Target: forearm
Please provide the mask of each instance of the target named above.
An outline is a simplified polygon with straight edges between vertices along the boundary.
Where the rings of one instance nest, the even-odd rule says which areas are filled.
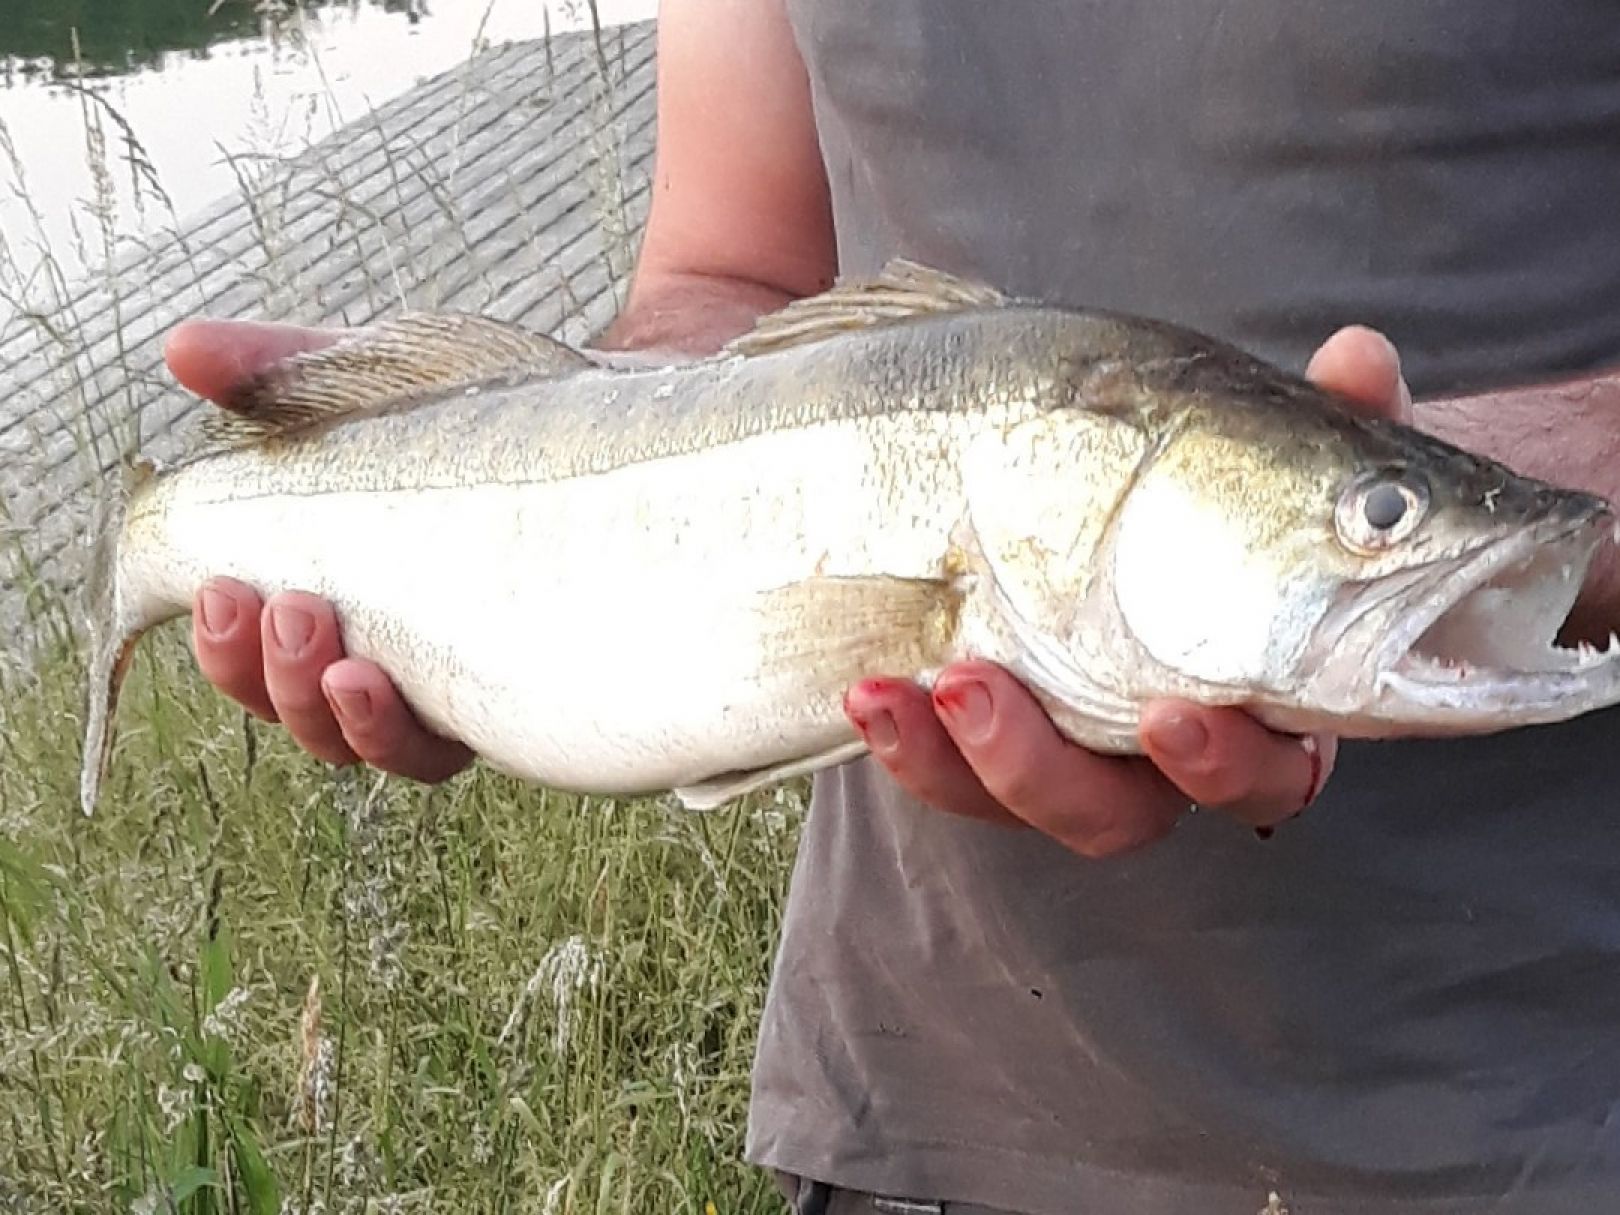
[[[761,282],[697,273],[645,272],[638,275],[625,310],[590,344],[597,349],[614,352],[665,351],[679,355],[711,354],[735,336],[751,328],[759,316],[782,307],[794,298],[793,293]]]
[[[1491,394],[1420,401],[1415,406],[1415,422],[1421,428],[1462,447],[1499,460],[1519,472],[1565,487],[1582,489],[1620,503],[1620,375],[1619,371],[1585,378]],[[1606,546],[1592,571],[1569,625],[1571,636],[1595,641],[1605,639],[1611,630],[1620,630],[1620,555],[1613,546]]]

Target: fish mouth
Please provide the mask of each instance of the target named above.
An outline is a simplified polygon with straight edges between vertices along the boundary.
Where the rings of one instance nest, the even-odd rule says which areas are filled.
[[[1606,509],[1575,519],[1549,519],[1490,544],[1441,570],[1420,589],[1375,661],[1375,699],[1395,717],[1463,728],[1496,722],[1524,724],[1565,719],[1620,698],[1620,638],[1612,634],[1603,650],[1584,642],[1566,647],[1557,640],[1598,550],[1608,535],[1620,542],[1620,526]]]

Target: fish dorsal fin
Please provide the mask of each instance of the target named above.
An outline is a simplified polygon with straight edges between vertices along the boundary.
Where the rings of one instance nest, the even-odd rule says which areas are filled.
[[[423,394],[468,387],[518,373],[547,378],[594,366],[584,355],[548,337],[505,322],[460,314],[408,314],[367,328],[329,347],[294,356],[250,381],[220,404],[223,410],[210,416],[207,429],[215,440],[234,447],[289,435],[324,421],[398,405]]]
[[[823,293],[800,299],[762,317],[755,327],[726,345],[723,354],[755,355],[830,338],[847,332],[927,315],[1003,306],[1009,299],[990,285],[956,276],[899,257],[888,262],[876,277],[839,283]]]

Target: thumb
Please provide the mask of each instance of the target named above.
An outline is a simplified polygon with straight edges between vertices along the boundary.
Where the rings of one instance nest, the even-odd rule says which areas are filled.
[[[175,326],[164,341],[164,358],[172,374],[187,390],[217,403],[224,401],[245,382],[292,355],[330,345],[345,336],[347,331],[262,322],[204,319],[192,319]]]
[[[1305,375],[1321,388],[1337,393],[1359,407],[1361,412],[1409,424],[1413,418],[1411,394],[1402,374],[1399,355],[1393,344],[1378,331],[1362,326],[1351,326],[1339,330],[1320,347],[1310,361]]]

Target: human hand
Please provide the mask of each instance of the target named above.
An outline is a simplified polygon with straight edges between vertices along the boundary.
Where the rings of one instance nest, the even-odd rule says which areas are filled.
[[[876,758],[912,796],[944,811],[1044,832],[1083,857],[1098,858],[1134,851],[1166,835],[1191,804],[1223,812],[1257,829],[1268,829],[1302,811],[1316,798],[1332,771],[1337,741],[1329,736],[1299,738],[1270,731],[1241,709],[1205,707],[1182,701],[1156,701],[1145,706],[1139,730],[1145,758],[1097,755],[1064,739],[1032,695],[1003,668],[987,662],[964,662],[945,669],[930,693],[905,680],[867,680],[849,690],[844,706]],[[1411,401],[1393,345],[1374,331],[1356,326],[1339,331],[1315,353],[1306,374],[1317,384],[1345,395],[1372,414],[1410,421]]]
[[[428,732],[416,719],[380,666],[344,656],[337,618],[329,603],[301,592],[280,592],[265,602],[245,583],[220,577],[203,585],[193,606],[193,643],[202,673],[216,688],[262,719],[282,722],[295,740],[316,757],[338,765],[362,761],[387,772],[427,782],[442,781],[466,766],[473,756],[464,745]],[[166,340],[164,354],[170,370],[186,388],[210,400],[223,401],[247,379],[294,354],[328,345],[342,336],[340,332],[252,322],[192,320],[175,327]]]

